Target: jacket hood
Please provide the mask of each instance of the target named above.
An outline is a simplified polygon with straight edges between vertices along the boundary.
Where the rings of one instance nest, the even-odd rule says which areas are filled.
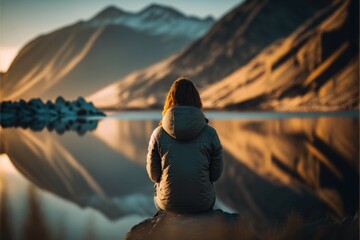
[[[181,140],[189,140],[194,138],[200,134],[200,133],[207,124],[206,118],[201,110],[195,107],[191,106],[176,106],[169,109],[163,117],[162,122],[162,128],[171,136],[176,139]]]

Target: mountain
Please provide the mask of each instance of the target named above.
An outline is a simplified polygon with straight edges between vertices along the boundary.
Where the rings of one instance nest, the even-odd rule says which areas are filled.
[[[311,1],[313,0],[297,1],[274,0],[270,1],[262,0],[247,1],[233,9],[215,24],[206,35],[196,41],[184,51],[176,54],[163,61],[151,66],[146,69],[132,73],[89,97],[100,107],[139,107],[160,106],[173,80],[180,76],[186,76],[191,78],[201,90],[211,84],[219,81],[246,64],[266,47],[287,37],[323,8],[328,7],[331,3],[325,0]]]
[[[172,37],[185,37],[194,40],[204,35],[215,19],[209,17],[203,20],[196,17],[188,17],[173,8],[154,4],[153,4],[136,14],[124,12],[114,7],[110,7],[106,9],[88,23],[93,26],[116,25],[121,25],[142,31],[144,31],[151,35],[168,35]]]
[[[317,14],[309,21],[300,27],[287,38],[272,45],[265,49],[249,63],[218,82],[210,86],[201,93],[205,106],[210,107],[248,110],[255,109],[285,111],[328,111],[358,109],[359,105],[359,22],[358,1],[338,1]]]
[[[191,16],[187,16],[174,9],[158,5],[151,5],[136,13],[127,12],[112,6],[106,8],[88,21],[81,21],[77,23],[38,37],[25,45],[14,60],[2,81],[1,97],[5,100],[28,99],[34,97],[41,97],[47,99],[55,99],[59,94],[67,98],[75,98],[80,95],[87,95],[111,83],[134,70],[143,68],[168,56],[188,45],[207,31],[214,22],[212,18],[201,19]]]

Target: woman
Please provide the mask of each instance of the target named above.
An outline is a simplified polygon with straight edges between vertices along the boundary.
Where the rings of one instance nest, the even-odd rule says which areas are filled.
[[[155,184],[155,195],[154,199],[156,207],[160,209],[175,212],[200,212],[212,209],[215,202],[215,194],[213,184],[221,175],[223,162],[222,161],[222,147],[215,129],[207,125],[208,121],[202,112],[202,104],[199,93],[193,83],[188,78],[180,78],[173,83],[167,96],[162,114],[163,116],[160,126],[153,131],[149,144],[147,158],[147,164],[146,168],[150,178]]]

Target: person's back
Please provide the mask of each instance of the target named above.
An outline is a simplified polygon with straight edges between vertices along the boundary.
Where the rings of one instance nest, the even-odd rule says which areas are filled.
[[[163,119],[163,125],[158,127],[154,132],[153,136],[154,142],[153,146],[157,148],[161,165],[150,168],[153,160],[149,159],[148,170],[152,179],[156,181],[160,178],[160,181],[157,187],[157,194],[156,199],[157,203],[161,209],[172,211],[190,212],[203,211],[210,209],[215,201],[215,194],[213,189],[212,182],[216,181],[220,176],[222,168],[221,155],[221,146],[214,129],[206,124],[205,117],[199,109],[189,106],[175,106],[168,111]]]
[[[161,126],[155,129],[150,139],[147,160],[147,170],[150,177],[156,184],[156,192],[155,201],[160,209],[176,212],[199,212],[211,209],[215,201],[215,194],[213,184],[220,176],[222,171],[222,152],[221,145],[216,132],[213,128],[207,125],[207,120],[199,107],[195,106],[185,106],[177,104],[164,109],[164,114]],[[190,81],[186,79],[182,81]]]

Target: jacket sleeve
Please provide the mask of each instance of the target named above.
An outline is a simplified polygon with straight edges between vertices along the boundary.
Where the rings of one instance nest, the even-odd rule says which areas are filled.
[[[158,145],[156,139],[156,129],[151,136],[148,147],[147,160],[146,169],[149,176],[151,180],[155,183],[160,182],[161,175],[162,173],[161,164],[161,160],[160,155],[158,149]]]
[[[215,135],[212,140],[212,153],[210,162],[210,166],[209,170],[210,174],[210,180],[213,182],[217,181],[220,177],[222,173],[223,167],[222,151],[222,147],[219,139],[217,133],[215,133]]]

